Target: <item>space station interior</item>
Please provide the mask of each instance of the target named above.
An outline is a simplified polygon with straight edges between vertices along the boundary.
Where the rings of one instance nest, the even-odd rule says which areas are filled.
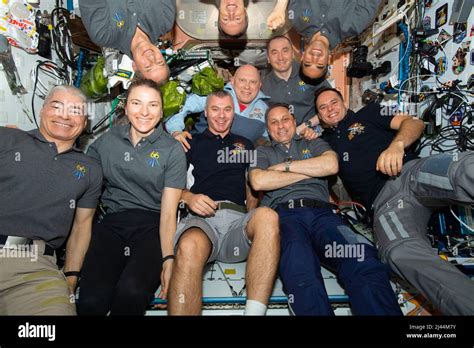
[[[389,177],[382,192],[391,199],[377,207],[368,206],[343,185],[347,182],[362,181],[367,188],[378,183],[351,176],[352,165],[343,164],[346,149],[372,127],[361,121],[347,123],[348,135],[343,134],[338,150],[333,145],[340,137],[338,124],[325,123],[338,102],[324,97],[334,92],[315,93],[325,104],[317,105],[312,92],[313,119],[295,114],[296,121],[315,133],[308,142],[321,138],[329,143],[339,157],[339,174],[328,176],[332,214],[338,216],[359,242],[372,246],[384,266],[390,268],[388,285],[403,316],[474,315],[474,263],[473,162],[474,138],[473,117],[474,95],[474,0],[383,0],[369,23],[334,45],[329,34],[331,54],[325,75],[315,80],[339,92],[341,103],[337,105],[352,117],[362,117],[359,110],[373,110],[371,105],[379,105],[380,118],[403,115],[399,125],[385,123],[394,133],[404,131],[417,139],[408,148],[420,165],[405,166],[414,172],[397,187],[395,177],[403,178],[403,168]],[[73,85],[87,95],[87,125],[74,142],[74,147],[88,153],[95,152],[102,163],[105,187],[110,202],[128,199],[107,172],[125,170],[101,159],[119,145],[109,142],[107,150],[92,145],[106,134],[127,125],[132,111],[128,108],[129,87],[149,73],[138,71],[138,61],[119,48],[102,46],[108,27],[125,28],[133,23],[127,14],[97,7],[93,15],[102,14],[104,23],[85,18],[93,6],[89,0],[2,0],[0,6],[0,129],[29,131],[43,127],[41,118],[51,90],[58,85]],[[310,66],[305,57],[308,38],[297,28],[334,15],[336,4],[343,10],[319,29],[341,33],[361,16],[371,17],[370,13],[351,13],[353,4],[361,1],[320,1],[329,6],[327,12],[313,13],[308,8],[301,14],[293,12],[314,1],[290,1],[282,22],[273,29],[268,20],[283,0],[245,0],[247,28],[243,35],[224,35],[218,23],[228,17],[218,7],[230,0],[159,0],[156,6],[163,6],[163,10],[133,15],[139,28],[151,14],[160,12],[165,16],[175,15],[173,25],[154,42],[169,69],[169,79],[160,83],[162,115],[159,128],[170,134],[169,141],[187,133],[194,147],[202,139],[195,134],[203,122],[206,96],[225,99],[218,91],[236,87],[236,70],[252,66],[256,68],[263,83],[261,100],[268,105],[291,104],[291,93],[305,92],[314,81],[303,71]],[[231,258],[213,258],[202,273],[202,309],[202,315],[241,315],[248,307],[248,263],[244,260],[233,262]],[[430,287],[441,287],[436,296],[411,279],[418,279],[428,261],[411,255],[394,256],[398,247],[393,239],[405,243],[413,234],[403,215],[386,209],[391,205],[413,204],[431,204],[429,217],[421,210],[412,210],[420,242],[435,263],[456,271],[456,278],[432,276]],[[17,171],[6,157],[15,152],[13,134],[0,132],[0,193],[0,235],[15,236],[17,231],[7,231],[16,212],[11,212],[12,200],[20,198],[19,206],[35,206],[22,188],[23,183],[10,180],[7,176]],[[294,281],[301,288],[306,280],[297,280],[281,272],[289,272],[283,258],[274,270],[275,280],[266,308],[266,315],[304,315],[302,299],[292,308]],[[349,297],[358,293],[337,276],[342,268],[321,262],[321,274],[329,305],[337,316],[358,315],[360,306]],[[84,266],[81,277],[74,271],[81,271],[82,259],[75,266],[66,259],[72,255],[72,234],[56,248],[57,267],[75,278],[73,294],[77,303],[98,289],[82,292],[82,285],[87,283]],[[286,37],[290,44],[293,69],[299,80],[296,87],[277,81],[276,64],[285,64],[284,57],[270,59],[269,40]],[[166,282],[168,296],[162,296],[163,286],[155,289],[153,298],[146,306],[146,316],[168,315],[170,298],[177,283],[174,272]],[[411,201],[396,198],[402,190],[416,190],[408,183],[416,177],[416,189],[425,191]],[[48,175],[38,160],[30,164],[30,182],[44,182],[36,176]],[[175,157],[160,149],[146,162],[149,167],[160,167],[167,157]],[[173,273],[180,264],[179,256],[162,246],[163,267],[173,259]],[[103,3],[120,3],[131,12],[142,7],[141,0],[118,0]],[[178,206],[177,224],[191,216],[184,199]],[[49,192],[57,192],[58,188],[41,187],[37,200],[55,200]],[[90,177],[91,170],[76,166],[74,176],[77,181]],[[152,197],[153,184],[145,184],[134,197]],[[100,203],[94,214],[94,225],[104,216],[106,208]],[[446,167],[446,157],[455,158],[449,168],[461,163],[456,176]],[[283,172],[305,160],[285,159]],[[236,116],[240,105],[240,115],[252,104],[240,102],[237,90]],[[157,273],[151,259],[143,268],[148,275]],[[156,18],[155,29],[163,31],[161,23],[173,18]],[[65,218],[61,223],[71,228],[78,218]],[[191,190],[193,181],[191,168],[188,172],[186,189]],[[251,141],[255,145],[274,146],[275,138],[265,142]],[[431,194],[450,203],[435,206]],[[37,208],[25,209],[21,214],[38,214]],[[265,107],[260,116],[264,123],[274,109],[265,114]],[[172,144],[158,139],[160,146],[174,148]],[[202,108],[188,106],[195,101],[203,102]],[[374,232],[378,227],[386,232],[382,237]],[[173,179],[166,177],[157,181],[171,183]],[[418,185],[435,185],[436,189],[427,189]],[[13,224],[23,230],[22,219]],[[379,203],[381,194],[368,201]],[[193,152],[187,159],[205,155]],[[370,146],[379,147],[374,136]],[[281,254],[290,246],[281,244]],[[288,89],[287,100],[279,99]],[[102,259],[103,264],[115,263],[108,259]],[[171,13],[165,3],[175,6]],[[450,186],[459,196],[451,196]],[[137,84],[135,91],[147,88]],[[119,198],[111,199],[113,189]],[[262,260],[255,267],[266,267]],[[160,168],[163,177],[168,167]],[[382,213],[375,218],[373,209]],[[90,248],[97,242],[92,236]],[[161,229],[165,214],[161,212]],[[268,135],[274,136],[268,124]],[[247,127],[260,127],[250,122]],[[444,287],[443,281],[454,283]],[[263,191],[258,198],[265,200]]]

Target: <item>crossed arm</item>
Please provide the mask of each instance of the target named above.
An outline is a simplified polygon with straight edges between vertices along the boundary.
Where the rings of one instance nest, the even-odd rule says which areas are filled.
[[[308,159],[295,161],[291,162],[290,168],[289,172],[285,172],[285,163],[280,163],[270,167],[266,170],[260,169],[255,169],[250,172],[250,182],[254,190],[259,191],[269,191],[279,189],[313,177],[323,177],[335,174],[338,172],[338,159],[336,153],[332,151],[325,151],[322,155]]]

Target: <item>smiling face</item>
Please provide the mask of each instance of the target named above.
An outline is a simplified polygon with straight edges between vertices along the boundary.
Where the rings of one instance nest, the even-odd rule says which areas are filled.
[[[320,94],[317,98],[316,102],[316,106],[320,120],[327,126],[334,127],[338,125],[338,123],[344,119],[347,113],[347,108],[344,103],[342,99],[336,92],[332,91],[325,91]]]
[[[169,79],[169,69],[163,56],[159,48],[158,48],[149,41],[145,40],[133,47],[132,56],[133,54],[133,66],[134,70],[138,70],[143,77],[144,78],[152,80],[161,85]]]
[[[296,133],[296,121],[287,108],[282,106],[277,106],[268,112],[267,119],[267,124],[268,132],[273,140],[285,145],[290,143]]]
[[[259,71],[254,67],[250,65],[245,65],[236,70],[235,76],[231,79],[231,83],[234,88],[236,95],[237,99],[241,104],[248,105],[256,98],[259,92],[261,87],[261,83]]]
[[[205,114],[207,118],[209,130],[214,134],[219,135],[224,138],[230,131],[234,117],[234,107],[232,97],[228,95],[221,97],[214,95],[210,95],[206,105]]]
[[[162,116],[162,100],[158,91],[151,87],[144,85],[140,85],[132,88],[129,92],[125,109],[125,112],[131,124],[132,137],[135,139],[146,137],[154,131]]]
[[[77,138],[81,135],[87,125],[86,106],[85,99],[71,88],[67,89],[65,88],[52,91],[45,101],[40,113],[40,125],[39,130],[46,140],[50,142],[70,143],[72,145]]]
[[[246,15],[246,11],[243,0],[221,0],[219,10],[218,24],[220,28],[226,35],[233,36],[237,36],[242,35],[246,28],[248,19]]]
[[[287,72],[291,69],[292,65],[293,55],[293,51],[291,43],[288,39],[284,38],[278,38],[271,41],[268,46],[268,50],[267,54],[268,60],[274,71],[278,73],[283,74]]]
[[[317,33],[313,37],[309,44],[307,46],[302,56],[301,61],[303,74],[308,77],[312,79],[317,79],[325,76],[331,55],[330,54],[330,47],[329,42],[327,38]]]

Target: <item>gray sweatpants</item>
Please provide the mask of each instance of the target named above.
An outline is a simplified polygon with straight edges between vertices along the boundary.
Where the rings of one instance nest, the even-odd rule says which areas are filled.
[[[428,221],[434,209],[454,204],[472,204],[474,200],[474,152],[436,155],[409,162],[405,165],[399,177],[386,183],[374,201],[374,227],[381,260],[389,264],[394,271],[413,285],[443,313],[447,315],[474,315],[474,282],[451,264],[441,259],[433,249],[426,235]]]

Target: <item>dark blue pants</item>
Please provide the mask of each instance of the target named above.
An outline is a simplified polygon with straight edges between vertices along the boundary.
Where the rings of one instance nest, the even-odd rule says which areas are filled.
[[[287,209],[277,208],[280,219],[281,239],[281,256],[279,268],[280,275],[292,309],[296,315],[335,315],[330,304],[321,273],[321,264],[334,271],[339,281],[349,297],[352,311],[355,315],[402,315],[401,311],[389,281],[390,271],[388,267],[380,262],[377,257],[377,250],[362,237],[351,230],[340,217],[333,213],[330,209],[320,208],[305,208]]]

